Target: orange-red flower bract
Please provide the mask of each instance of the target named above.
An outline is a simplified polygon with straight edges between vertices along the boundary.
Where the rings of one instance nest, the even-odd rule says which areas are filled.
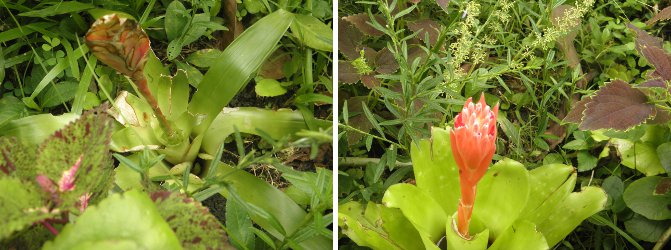
[[[492,159],[496,149],[495,141],[497,133],[496,124],[496,120],[498,112],[498,104],[492,109],[486,104],[483,93],[478,103],[473,103],[472,98],[468,99],[461,112],[455,119],[454,126],[450,132],[450,140],[452,152],[459,169],[461,196],[457,213],[457,226],[460,234],[468,239],[468,224],[469,224],[476,192],[476,185],[485,173]]]
[[[115,14],[103,16],[96,21],[86,35],[86,42],[94,55],[101,61],[119,72],[128,76],[136,80],[143,77],[142,71],[147,60],[147,55],[150,49],[150,44],[148,36],[134,20],[119,17]]]

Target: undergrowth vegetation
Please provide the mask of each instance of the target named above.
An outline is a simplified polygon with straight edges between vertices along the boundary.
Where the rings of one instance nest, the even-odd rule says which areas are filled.
[[[339,4],[339,60],[338,65],[339,113],[339,181],[338,185],[339,215],[339,244],[349,249],[358,245],[376,248],[388,243],[394,247],[403,248],[415,229],[400,224],[412,223],[421,237],[428,226],[418,222],[416,218],[436,218],[426,210],[412,210],[399,203],[399,186],[413,184],[436,198],[425,178],[422,185],[418,174],[426,173],[426,168],[418,169],[417,164],[427,164],[425,158],[415,158],[415,148],[424,148],[427,137],[433,143],[432,152],[439,152],[436,131],[458,125],[452,123],[468,97],[477,98],[482,92],[489,105],[499,104],[495,162],[499,165],[510,165],[510,158],[530,170],[539,172],[555,164],[572,165],[577,173],[575,193],[600,188],[607,194],[607,201],[573,231],[559,239],[539,221],[539,226],[551,249],[662,249],[671,235],[670,193],[671,151],[669,72],[671,68],[668,1],[625,0],[611,1],[594,0],[588,1],[423,1],[344,1]],[[444,247],[445,239],[431,235],[434,244]],[[502,245],[493,242],[491,227],[489,247],[493,249]],[[395,222],[384,220],[400,216],[408,219]],[[443,232],[450,246],[450,228]],[[409,233],[402,238],[394,229]],[[575,216],[567,210],[561,216]],[[418,195],[422,192],[412,192],[408,197]]]
[[[239,2],[234,0],[40,1],[1,1],[0,6],[0,174],[0,212],[6,215],[0,221],[0,249],[109,249],[231,249],[329,249],[332,241],[332,126],[332,37],[330,0],[246,0]]]

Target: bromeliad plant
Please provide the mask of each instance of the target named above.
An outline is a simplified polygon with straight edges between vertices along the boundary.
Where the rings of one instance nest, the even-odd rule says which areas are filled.
[[[259,178],[240,169],[251,164],[253,155],[242,152],[238,166],[233,167],[219,161],[225,139],[238,132],[258,135],[273,142],[299,133],[307,136],[291,145],[308,146],[331,141],[328,130],[330,122],[304,116],[305,112],[286,110],[275,111],[256,108],[224,108],[247,83],[276,48],[278,42],[291,27],[291,35],[308,47],[325,50],[323,44],[330,44],[331,37],[313,30],[331,29],[313,17],[277,10],[256,22],[227,47],[213,63],[200,82],[192,83],[197,90],[191,96],[189,75],[180,69],[173,77],[151,50],[148,37],[134,20],[111,15],[101,17],[86,35],[86,42],[93,54],[88,61],[93,69],[98,60],[127,76],[133,83],[139,96],[124,91],[117,96],[109,113],[121,124],[112,133],[111,150],[129,155],[116,155],[121,163],[115,170],[119,177],[116,184],[125,190],[137,187],[152,190],[153,184],[148,185],[141,179],[158,181],[170,190],[179,190],[201,200],[218,193],[226,197],[239,199],[253,220],[281,243],[277,248],[288,247],[314,249],[330,247],[329,216],[322,215],[330,208],[331,201],[329,188],[330,171],[324,169],[300,178],[320,180],[314,192],[304,191],[313,187],[309,185],[297,188],[312,198],[309,214],[285,193]],[[57,117],[46,115],[25,118],[8,123],[0,134],[15,135],[35,134],[26,131],[50,131],[78,116],[69,114]],[[306,73],[306,84],[312,83],[312,74]],[[41,136],[35,135],[30,141],[39,141]],[[44,128],[39,124],[48,124],[54,127]],[[271,241],[266,241],[271,247],[276,244]],[[286,169],[285,174],[296,174]],[[39,118],[43,123],[34,122]],[[304,111],[311,111],[308,106]]]
[[[476,104],[469,99],[461,112],[456,118],[452,129],[433,128],[431,140],[424,139],[412,144],[411,154],[416,181],[416,185],[405,183],[392,185],[385,193],[382,204],[369,203],[365,206],[357,202],[345,203],[339,207],[339,221],[342,232],[358,244],[376,249],[456,249],[547,249],[557,244],[584,220],[602,209],[607,201],[606,193],[600,188],[588,186],[577,192],[572,192],[575,187],[577,175],[573,167],[561,164],[551,164],[528,170],[521,163],[508,159],[501,160],[488,169],[495,150],[497,106],[492,109],[482,99]],[[476,184],[479,188],[476,195]]]

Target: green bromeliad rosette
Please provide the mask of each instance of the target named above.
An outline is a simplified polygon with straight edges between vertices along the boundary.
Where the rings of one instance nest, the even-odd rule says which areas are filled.
[[[385,193],[382,205],[370,203],[366,207],[356,202],[350,202],[339,206],[339,221],[342,232],[358,244],[376,249],[499,249],[548,249],[557,244],[584,220],[604,208],[607,198],[606,193],[599,187],[585,187],[579,192],[572,192],[575,186],[577,175],[573,167],[561,164],[545,165],[529,171],[521,163],[508,159],[502,160],[489,167],[495,151],[497,106],[492,109],[485,103],[483,95],[476,104],[469,97],[462,111],[455,119],[454,128],[432,128],[432,139],[424,139],[412,145],[411,154],[416,182],[416,186],[405,183],[393,185]]]

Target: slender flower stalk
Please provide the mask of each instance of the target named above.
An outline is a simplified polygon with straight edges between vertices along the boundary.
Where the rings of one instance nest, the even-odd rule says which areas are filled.
[[[455,119],[454,126],[450,132],[451,148],[456,162],[459,168],[459,173],[461,193],[457,214],[457,228],[460,235],[465,239],[469,239],[469,225],[475,199],[477,182],[483,177],[493,157],[496,147],[495,143],[497,134],[496,121],[499,106],[498,104],[492,109],[485,102],[483,92],[478,103],[473,103],[472,98],[468,99],[461,112]]]
[[[152,108],[166,134],[173,135],[172,130],[170,125],[163,113],[161,111],[156,100],[150,91],[144,73],[144,67],[148,59],[148,55],[151,49],[148,36],[134,20],[119,17],[115,14],[103,16],[95,22],[85,36],[87,45],[98,59],[115,70],[131,78],[138,88],[143,97],[145,98]]]

